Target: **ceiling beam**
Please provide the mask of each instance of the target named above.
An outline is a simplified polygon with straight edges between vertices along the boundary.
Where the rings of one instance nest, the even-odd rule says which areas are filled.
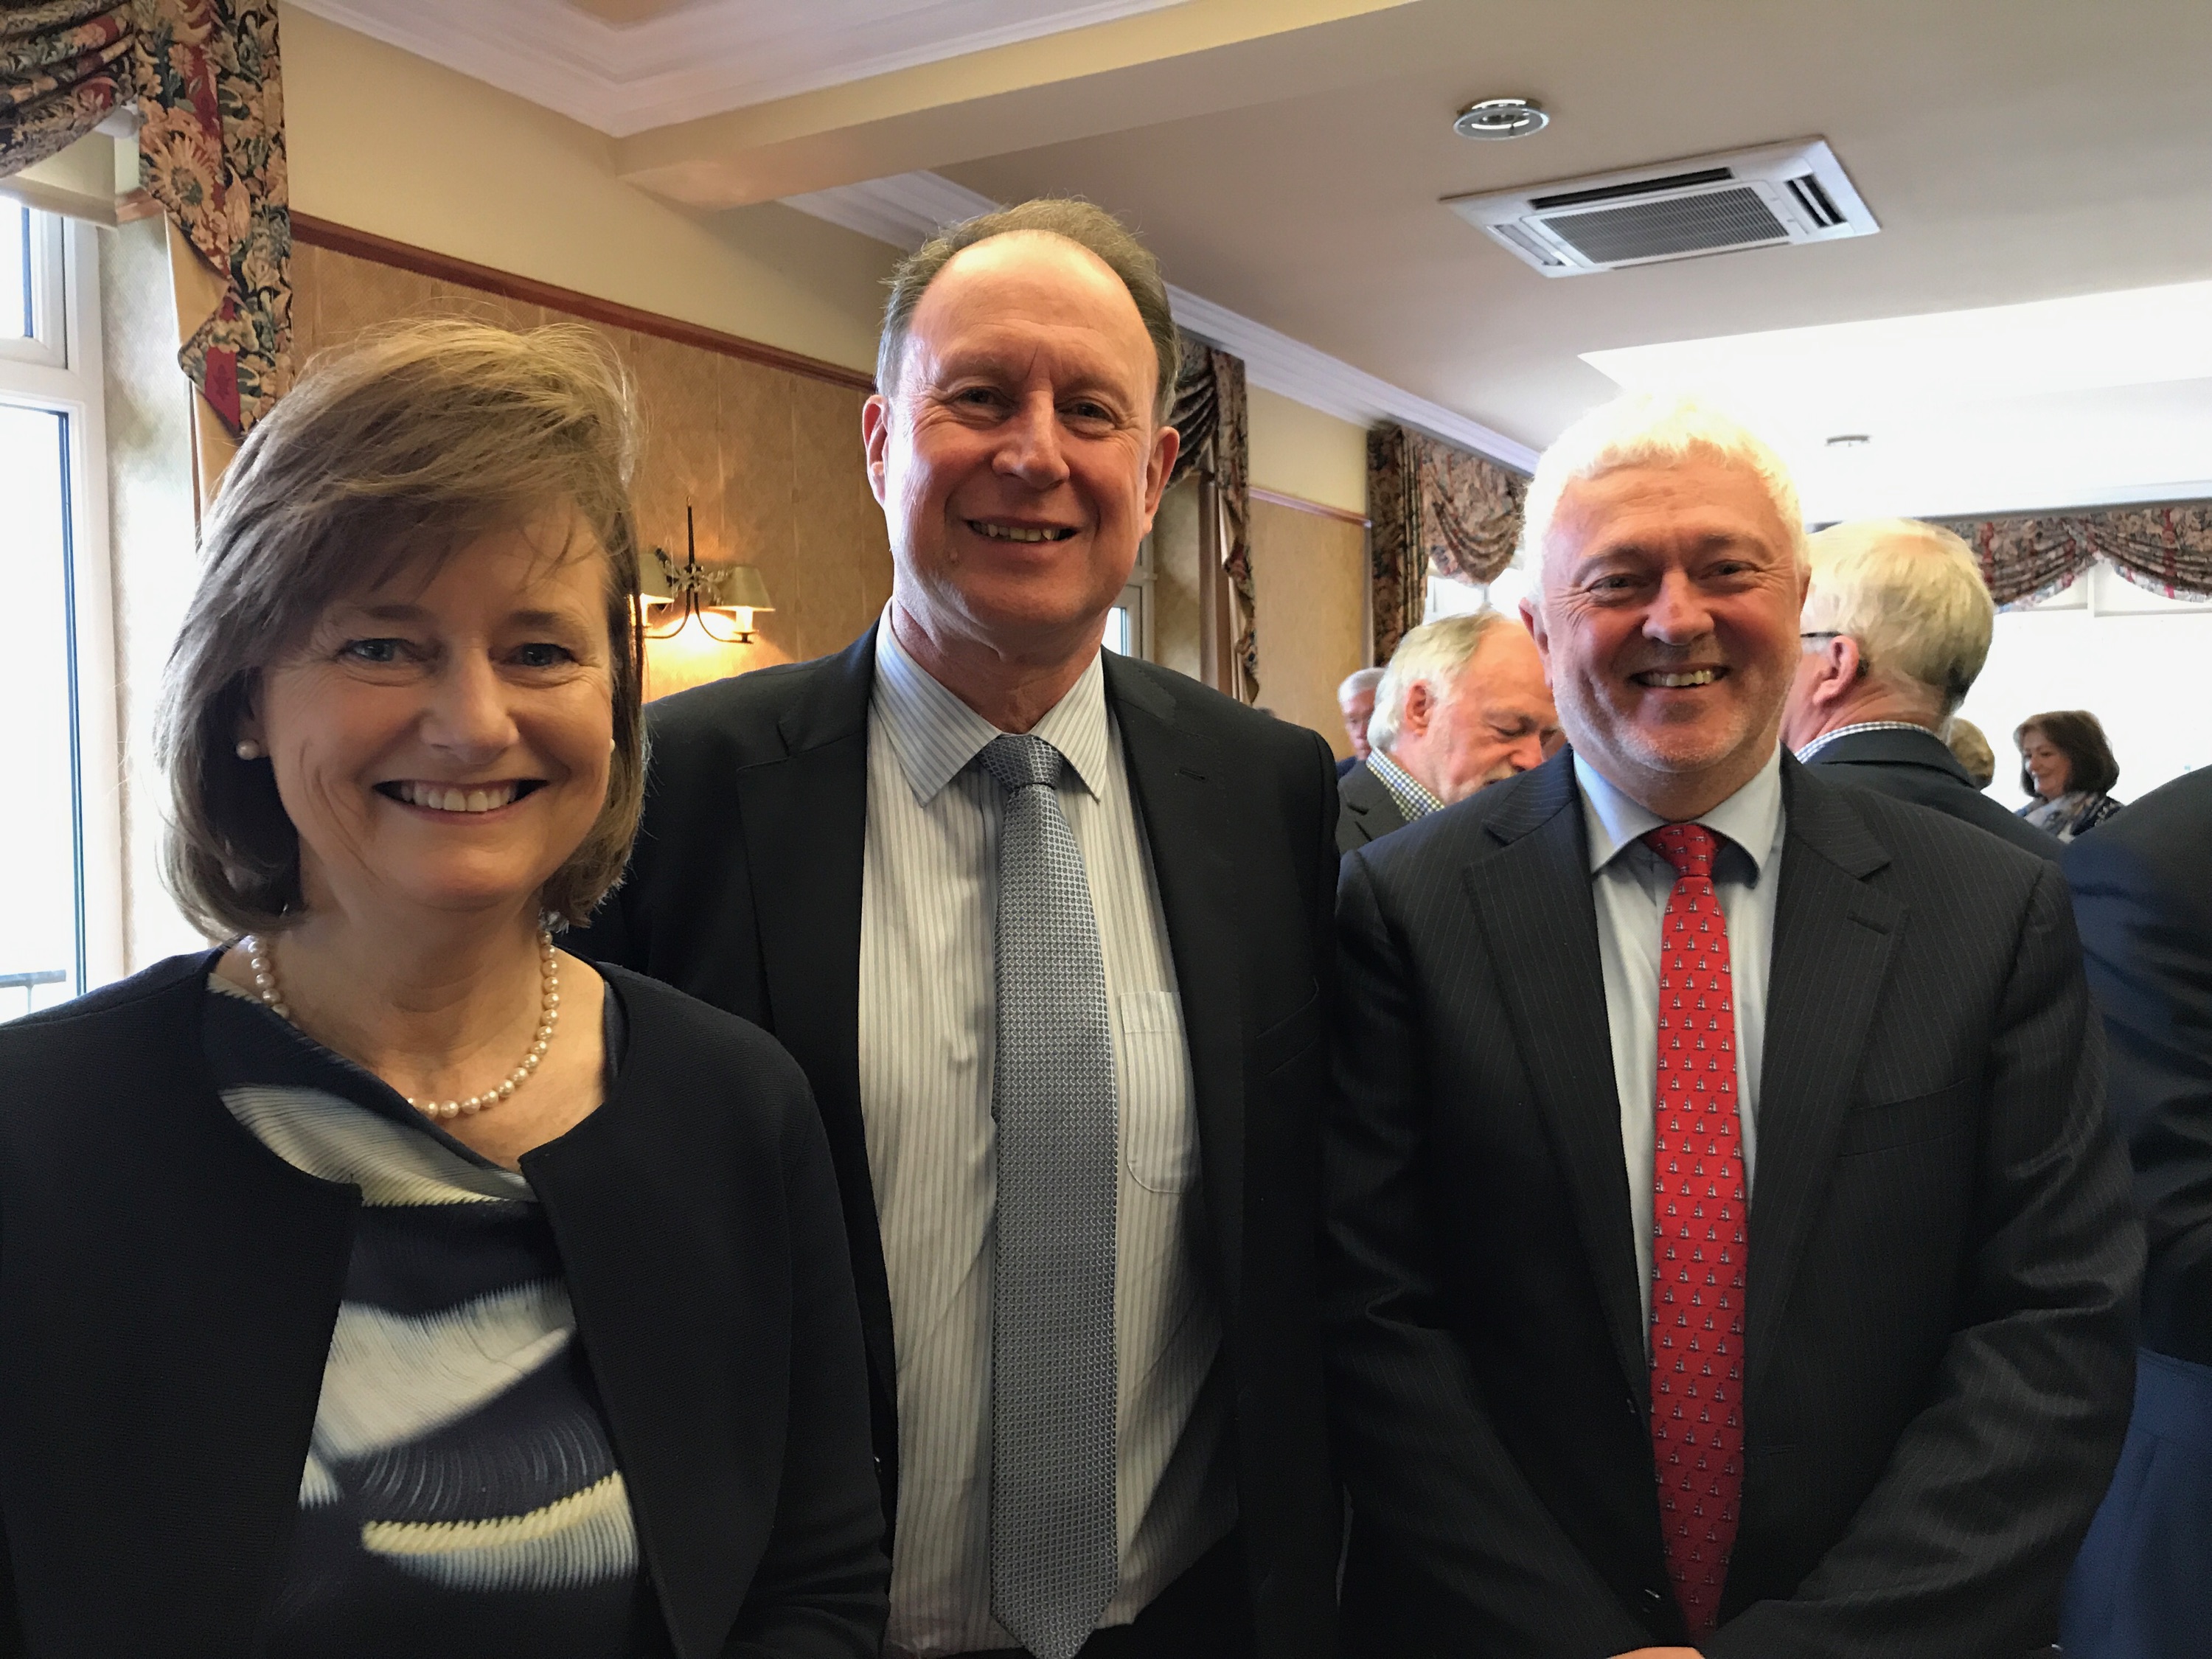
[[[1209,112],[1245,107],[1352,83],[1387,70],[1393,13],[1413,14],[1448,0],[1185,0],[1182,3],[666,126],[617,141],[615,168],[629,183],[690,206],[711,210],[738,206]]]

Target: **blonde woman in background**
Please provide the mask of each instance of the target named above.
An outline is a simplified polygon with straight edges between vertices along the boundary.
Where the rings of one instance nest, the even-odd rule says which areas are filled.
[[[252,1653],[276,1659],[612,1659],[676,1653],[862,1658],[878,1646],[886,1583],[857,1316],[829,1154],[803,1076],[764,1032],[647,980],[562,954],[554,931],[586,915],[623,866],[639,811],[643,769],[629,392],[621,368],[585,330],[507,333],[451,323],[416,327],[311,369],[245,444],[204,528],[203,576],[172,659],[159,739],[173,790],[169,880],[185,912],[226,943],[0,1030],[0,1516],[14,1579],[0,1582],[0,1650],[69,1658]]]

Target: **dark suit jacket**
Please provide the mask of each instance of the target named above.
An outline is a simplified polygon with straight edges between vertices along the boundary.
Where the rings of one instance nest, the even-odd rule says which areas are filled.
[[[2140,1235],[2128,1212],[2125,1164],[2102,1115],[2101,1058],[2059,871],[1929,811],[1824,781],[1785,758],[1786,835],[1771,966],[1749,1247],[1744,1498],[1718,1631],[1700,1645],[1710,1659],[2013,1659],[2054,1634],[2058,1584],[2110,1476],[2128,1418]],[[1356,1522],[1345,1616],[1374,1652],[1588,1659],[1685,1639],[1664,1565],[1649,1425],[1649,1373],[1583,817],[1567,752],[1346,859],[1340,901],[1339,1104],[1327,1135],[1332,1399]]]
[[[1357,757],[1349,757],[1335,762],[1336,776],[1340,780],[1354,768],[1362,763]]]
[[[1407,821],[1394,796],[1363,760],[1340,776],[1339,787],[1340,806],[1336,829],[1337,845],[1341,852],[1349,853],[1404,826]]]
[[[1109,653],[1104,674],[1165,915],[1189,1043],[1210,1246],[1205,1262],[1218,1300],[1231,1378],[1242,1528],[1262,1652],[1318,1656],[1332,1651],[1339,1510],[1327,1452],[1314,1284],[1318,1213],[1317,1121],[1326,1093],[1336,805],[1330,756],[1316,734],[1253,711],[1157,666]],[[886,1513],[896,1515],[896,1349],[858,1081],[858,1012],[868,714],[874,673],[873,630],[837,656],[760,671],[667,698],[648,711],[653,749],[645,821],[627,882],[571,949],[633,966],[769,1027],[805,1067],[830,1138],[860,1294]]]
[[[1931,732],[1887,730],[1850,734],[1821,749],[1808,764],[1830,780],[1873,790],[1943,812],[1981,829],[2039,857],[2056,861],[2065,848],[2056,836],[2024,821],[1980,792],[1946,744]]]
[[[2110,1043],[2110,1095],[2114,1123],[2130,1145],[2150,1249],[2142,1297],[2142,1345],[2200,1364],[2212,1364],[2212,771],[2198,771],[2167,784],[2068,847],[2065,862],[2091,984]]]
[[[0,1651],[65,1659],[249,1655],[288,1546],[360,1201],[359,1188],[307,1176],[245,1132],[222,1103],[202,1054],[201,1012],[212,955],[174,958],[56,1010],[0,1027]],[[613,1095],[593,1115],[521,1160],[547,1213],[637,1522],[641,1549],[675,1654],[866,1659],[881,1642],[888,1572],[869,1458],[860,1339],[828,1154],[803,1077],[766,1036],[663,987],[615,970],[630,1042]]]

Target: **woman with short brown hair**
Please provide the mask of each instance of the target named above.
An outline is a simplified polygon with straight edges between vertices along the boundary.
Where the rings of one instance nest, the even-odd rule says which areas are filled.
[[[2123,804],[2108,794],[2116,783],[2119,770],[2100,720],[2088,710],[2053,711],[2032,717],[2017,726],[2014,736],[2022,760],[2021,787],[2032,799],[2015,814],[2067,842],[2121,811]]]
[[[554,931],[585,916],[620,873],[637,822],[643,765],[630,391],[617,362],[584,329],[511,332],[454,323],[414,326],[310,369],[244,444],[204,527],[202,578],[172,659],[158,738],[175,797],[167,870],[179,903],[224,945],[0,1030],[0,1649],[59,1656],[256,1653],[275,1659],[615,1659],[681,1653],[862,1658],[880,1642],[886,1578],[856,1310],[828,1148],[801,1073],[766,1033],[647,980],[562,955]]]

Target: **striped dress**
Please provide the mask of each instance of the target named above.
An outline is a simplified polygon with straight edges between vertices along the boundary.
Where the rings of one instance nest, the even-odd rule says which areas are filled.
[[[626,1659],[669,1651],[640,1558],[629,1502],[574,1322],[551,1228],[526,1176],[488,1162],[430,1124],[378,1079],[319,1046],[227,981],[211,976],[204,1042],[223,1100],[234,1117],[273,1153],[312,1176],[360,1187],[362,1203],[300,1491],[298,1523],[265,1629],[268,1659]],[[608,988],[610,1075],[620,1050],[619,1013]]]

